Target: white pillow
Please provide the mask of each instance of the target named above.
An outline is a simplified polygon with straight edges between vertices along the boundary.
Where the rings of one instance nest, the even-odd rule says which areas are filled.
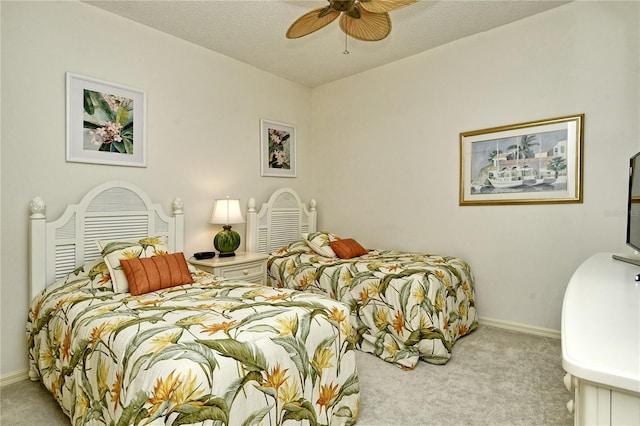
[[[325,257],[336,257],[336,255],[332,248],[330,247],[329,242],[338,240],[339,238],[333,234],[327,231],[319,231],[321,232],[306,233],[302,233],[301,235],[311,249],[318,254]]]
[[[104,259],[110,274],[113,285],[113,289],[115,293],[124,293],[129,292],[129,287],[127,278],[120,264],[120,259],[144,258],[156,255],[168,253],[168,245],[166,236],[150,237],[134,241],[130,240],[104,240],[96,241],[97,246],[101,253]]]

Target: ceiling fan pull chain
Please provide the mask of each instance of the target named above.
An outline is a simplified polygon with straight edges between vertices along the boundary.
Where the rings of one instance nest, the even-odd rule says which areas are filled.
[[[346,32],[345,35],[345,49],[342,53],[345,55],[348,55],[350,53],[348,49],[347,43],[348,41],[348,37]]]

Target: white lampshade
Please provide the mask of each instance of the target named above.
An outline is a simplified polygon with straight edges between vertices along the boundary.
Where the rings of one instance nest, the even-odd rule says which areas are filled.
[[[212,224],[222,224],[227,225],[244,223],[244,221],[240,207],[240,203],[238,199],[229,199],[228,197],[225,199],[216,199],[214,202],[214,208],[209,223]]]

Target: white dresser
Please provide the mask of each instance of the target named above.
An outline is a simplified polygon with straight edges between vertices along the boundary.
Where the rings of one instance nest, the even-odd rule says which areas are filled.
[[[568,409],[574,413],[575,425],[618,425],[623,426],[640,425],[640,284],[634,279],[640,272],[640,267],[612,259],[612,253],[599,253],[586,260],[574,273],[565,292],[562,314],[562,365],[566,372],[565,384],[569,390],[574,392],[574,399],[567,404]]]

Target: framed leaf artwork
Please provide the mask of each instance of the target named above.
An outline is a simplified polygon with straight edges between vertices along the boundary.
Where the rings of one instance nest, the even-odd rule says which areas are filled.
[[[269,120],[261,119],[260,123],[261,131],[261,176],[287,177],[296,177],[296,134],[294,126],[287,124]]]
[[[66,161],[88,163],[125,166],[146,167],[147,153],[145,127],[146,93],[141,90],[67,72],[66,80],[67,96],[66,115],[67,119],[66,134]]]

